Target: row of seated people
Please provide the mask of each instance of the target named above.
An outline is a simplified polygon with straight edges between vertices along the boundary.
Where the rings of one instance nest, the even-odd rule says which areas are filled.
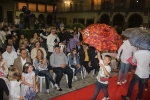
[[[44,76],[45,76],[47,93],[49,93],[49,86],[50,80],[56,88],[60,91],[62,90],[59,86],[63,74],[67,74],[68,76],[68,87],[71,88],[72,88],[72,81],[74,75],[76,78],[76,74],[82,70],[82,64],[85,68],[88,76],[90,74],[93,69],[95,69],[98,71],[99,66],[98,64],[98,60],[96,56],[96,53],[94,48],[92,48],[94,52],[92,53],[90,53],[90,49],[89,49],[87,44],[80,45],[80,48],[78,44],[78,46],[77,49],[73,48],[67,59],[67,57],[65,53],[61,52],[60,48],[57,44],[54,49],[55,51],[50,57],[50,64],[53,68],[53,72],[56,73],[56,79],[54,82],[53,78],[49,72],[48,67],[47,69],[48,63],[46,62],[49,62],[47,58],[46,60],[46,52],[44,55],[44,49],[41,49],[40,44],[40,42],[36,42],[35,45],[34,51],[31,51],[32,57],[28,56],[27,50],[25,48],[21,48],[19,57],[17,57],[17,54],[12,50],[12,46],[11,45],[7,45],[6,47],[6,51],[1,55],[1,57],[5,63],[1,63],[2,70],[0,71],[5,73],[5,76],[7,76],[8,72],[8,68],[13,65],[13,67],[17,67],[22,74],[23,66],[26,62],[32,62],[35,69],[35,71],[34,69],[35,75]],[[70,67],[74,68],[75,69],[74,74]],[[68,65],[68,59],[69,61],[70,68]],[[94,58],[91,57],[93,57],[92,54],[94,54]],[[96,64],[96,68],[94,67]],[[4,65],[2,65],[5,64],[5,68]],[[77,53],[78,51],[78,55]],[[94,61],[94,65],[93,63]],[[35,59],[32,59],[33,58]]]

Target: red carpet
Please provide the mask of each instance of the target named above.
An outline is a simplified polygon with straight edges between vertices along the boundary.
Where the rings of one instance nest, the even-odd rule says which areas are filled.
[[[95,84],[93,84],[91,85],[78,90],[62,95],[51,99],[49,100],[91,100],[92,97],[94,92],[95,86]],[[127,78],[128,82],[126,84],[119,86],[116,84],[118,76],[117,76],[110,78],[109,86],[108,88],[109,96],[110,100],[122,100],[121,97],[121,95],[126,95],[129,83],[129,80],[131,80],[132,76],[128,75]],[[148,91],[144,91],[143,94],[142,100],[150,100],[150,79],[149,81],[149,89]],[[135,100],[136,97],[138,92],[138,84],[135,85],[131,98],[129,99],[131,100]],[[101,100],[104,96],[102,90],[101,90],[98,96],[97,100]]]

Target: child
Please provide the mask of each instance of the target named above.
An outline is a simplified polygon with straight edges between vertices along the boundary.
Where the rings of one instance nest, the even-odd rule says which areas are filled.
[[[109,98],[108,92],[107,88],[108,90],[108,85],[109,75],[111,71],[111,66],[110,68],[109,64],[111,60],[111,56],[107,55],[106,54],[104,58],[102,61],[101,56],[99,51],[97,54],[99,62],[100,69],[98,73],[97,80],[99,81],[96,82],[96,86],[94,94],[92,98],[92,100],[96,100],[97,97],[100,91],[100,89],[102,89],[104,93],[104,98],[101,100],[108,100]]]
[[[27,62],[28,63],[25,63],[23,67],[23,71],[21,81],[22,79],[21,91],[21,95],[24,97],[25,96],[28,89],[30,86],[33,90],[33,91],[37,92],[36,85],[35,77],[35,73],[33,71],[33,67],[31,63]]]
[[[77,80],[76,73],[77,75],[77,71],[78,73],[81,69],[81,66],[79,60],[79,56],[77,54],[77,50],[74,48],[73,48],[70,55],[69,56],[69,63],[71,67],[75,69],[74,74],[74,79]]]
[[[10,80],[9,87],[9,100],[23,100],[25,99],[21,96],[20,95],[20,86],[21,82],[17,80],[20,80],[21,74],[20,76],[19,70],[15,67],[11,67],[9,71],[8,79]]]

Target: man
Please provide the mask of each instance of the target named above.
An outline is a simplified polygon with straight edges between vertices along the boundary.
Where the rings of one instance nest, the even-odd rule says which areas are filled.
[[[68,76],[68,84],[69,88],[73,88],[72,87],[71,83],[72,84],[73,73],[72,69],[69,68],[67,64],[68,64],[68,60],[66,55],[62,52],[60,52],[60,48],[59,45],[56,45],[55,47],[55,51],[50,57],[50,63],[53,68],[54,73],[56,73],[56,85],[57,83],[59,87],[59,85],[60,81],[63,75],[63,74],[67,74]]]
[[[13,65],[14,61],[17,57],[17,53],[16,52],[12,50],[12,45],[7,44],[9,45],[6,46],[6,50],[2,55],[4,60],[7,62],[8,66],[9,67]]]
[[[56,30],[55,29],[51,29],[51,33],[52,34],[48,35],[47,39],[48,51],[48,57],[50,57],[50,56],[54,51],[54,47],[56,44],[57,46],[60,41],[57,35],[56,34]]]
[[[146,82],[149,76],[149,71],[150,55],[150,51],[146,50],[142,50],[142,49],[140,50],[135,52],[133,56],[133,60],[131,61],[135,62],[136,60],[137,64],[137,67],[135,71],[135,74],[133,76],[128,89],[127,96],[123,96],[122,94],[122,99],[125,100],[129,100],[130,96],[131,97],[134,86],[138,81],[140,83],[138,84],[139,86],[138,96],[137,96],[136,100],[141,100],[143,92],[143,89]]]
[[[24,12],[24,16],[25,26],[25,30],[27,25],[28,25],[28,29],[30,29],[30,13],[31,13],[29,9],[28,11],[27,7]]]
[[[21,48],[23,49],[20,49],[20,56],[14,60],[14,62],[13,67],[17,67],[18,68],[21,73],[23,69],[23,65],[27,62],[30,62],[31,64],[31,59],[27,56],[27,52],[25,48]]]
[[[14,46],[13,44],[13,40],[12,39],[8,39],[8,45],[11,45],[12,46],[12,50],[15,51],[17,51]]]

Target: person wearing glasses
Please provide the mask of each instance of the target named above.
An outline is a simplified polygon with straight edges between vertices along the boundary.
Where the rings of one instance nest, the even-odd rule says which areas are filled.
[[[27,62],[31,63],[31,59],[27,56],[27,50],[25,48],[21,48],[23,49],[20,49],[20,56],[14,60],[14,62],[13,67],[17,67],[20,73],[22,73],[23,67],[23,65]]]

